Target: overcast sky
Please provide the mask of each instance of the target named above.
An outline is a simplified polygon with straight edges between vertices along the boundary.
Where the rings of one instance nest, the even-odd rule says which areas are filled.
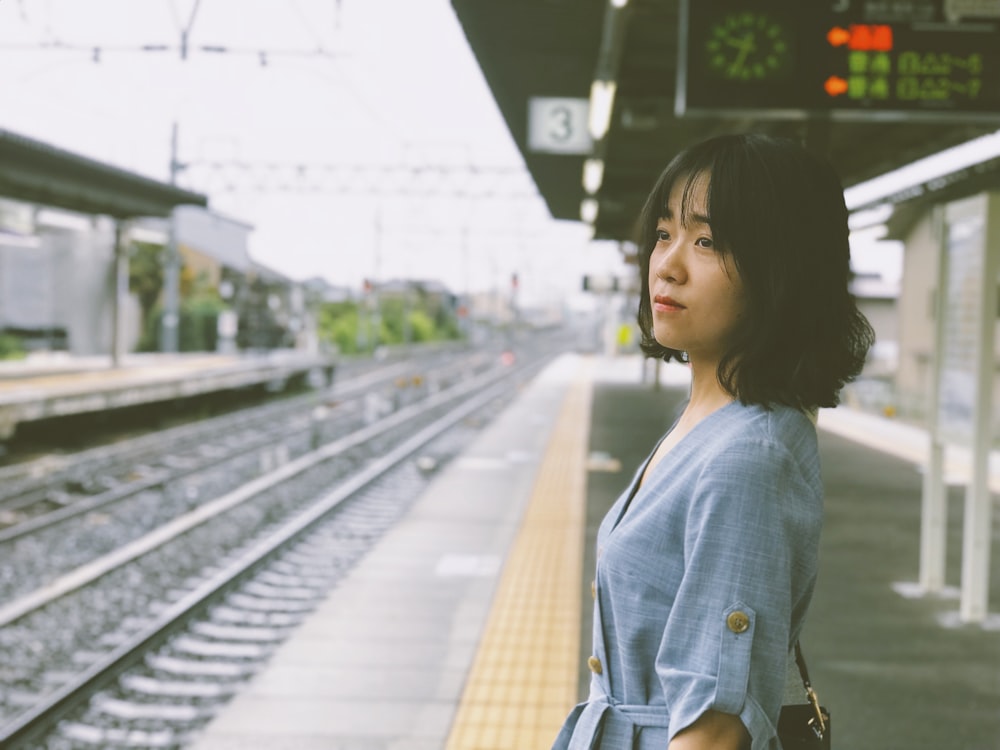
[[[179,160],[190,165],[177,176],[181,186],[208,194],[212,208],[255,226],[250,245],[252,257],[297,279],[319,275],[336,284],[358,286],[364,278],[438,278],[457,291],[506,286],[517,272],[524,295],[544,297],[579,288],[582,273],[614,272],[620,265],[613,245],[589,242],[583,224],[552,221],[525,170],[448,0],[41,0],[0,0],[1,127],[165,181],[169,175],[171,127],[177,122]],[[478,195],[491,190],[510,197],[453,198],[402,194],[411,184],[410,167],[445,165],[460,170],[453,177],[413,179],[412,184],[452,194],[462,189],[461,167],[508,169],[501,178],[475,178],[467,187]],[[322,191],[304,192],[294,166],[305,164]],[[179,49],[182,29],[190,27],[188,59],[181,60]],[[364,168],[356,176],[345,178],[345,164]],[[141,51],[145,45],[169,46],[171,51]],[[227,47],[228,53],[202,51],[203,46]]]
[[[528,175],[447,0],[0,0],[1,127],[165,181],[169,179],[171,128],[177,123],[179,161],[190,165],[177,176],[180,186],[208,194],[213,209],[254,226],[249,247],[253,258],[298,280],[318,275],[336,284],[358,287],[364,278],[437,278],[456,291],[504,288],[517,272],[524,300],[547,299],[577,290],[583,273],[622,273],[614,245],[589,242],[583,224],[551,220]],[[453,194],[462,188],[461,167],[514,170],[494,180],[480,176],[467,185],[478,196],[491,189],[509,197],[424,197],[400,192],[411,186]],[[858,254],[855,268],[899,274],[899,248]],[[409,169],[444,165],[460,171],[450,177],[416,179]],[[305,192],[295,165],[304,165],[317,192]],[[189,27],[188,59],[179,56],[181,33]],[[166,51],[141,51],[147,45],[171,47]],[[227,48],[227,53],[203,51],[204,46]],[[362,168],[347,178],[346,165]]]

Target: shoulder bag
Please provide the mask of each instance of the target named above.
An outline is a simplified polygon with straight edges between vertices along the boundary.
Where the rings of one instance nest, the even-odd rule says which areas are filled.
[[[779,717],[777,731],[779,739],[784,750],[831,750],[831,727],[829,710],[819,704],[818,697],[811,685],[805,660],[799,642],[796,641],[794,648],[796,662],[806,695],[807,702],[800,704],[786,704],[782,706]]]

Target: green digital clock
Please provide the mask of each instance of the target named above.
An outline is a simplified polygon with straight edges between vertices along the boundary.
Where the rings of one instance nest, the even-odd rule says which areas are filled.
[[[756,11],[733,12],[710,27],[704,47],[708,68],[716,74],[726,79],[736,81],[763,81],[780,76],[789,69],[791,60],[791,49],[785,27],[766,14]]]

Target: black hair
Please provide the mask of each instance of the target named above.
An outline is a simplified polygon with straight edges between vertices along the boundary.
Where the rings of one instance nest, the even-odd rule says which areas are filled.
[[[685,361],[685,353],[659,345],[654,336],[649,288],[650,256],[656,242],[657,222],[663,217],[673,185],[684,183],[681,219],[688,214],[693,182],[708,175],[707,211],[715,245],[731,260],[741,278],[747,307],[737,326],[732,345],[719,362],[717,374],[722,387],[746,404],[783,404],[806,409],[837,405],[841,388],[860,373],[875,336],[870,324],[858,310],[848,285],[851,278],[847,213],[841,181],[829,163],[793,141],[759,134],[741,134],[714,137],[680,152],[661,173],[641,212],[637,242],[642,286],[637,320],[642,334],[641,347],[647,356]]]

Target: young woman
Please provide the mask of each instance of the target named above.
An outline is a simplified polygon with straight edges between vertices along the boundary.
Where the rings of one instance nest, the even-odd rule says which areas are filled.
[[[660,177],[642,210],[639,247],[642,288],[638,317],[646,355],[690,362],[690,397],[681,415],[603,521],[598,537],[591,689],[588,701],[574,708],[553,746],[558,750],[762,750],[779,748],[775,727],[783,698],[787,657],[802,628],[815,581],[822,511],[822,490],[814,419],[817,408],[837,405],[840,388],[859,373],[875,336],[847,289],[850,275],[847,216],[841,183],[830,166],[795,143],[760,135],[731,135],[707,140],[677,155]]]

